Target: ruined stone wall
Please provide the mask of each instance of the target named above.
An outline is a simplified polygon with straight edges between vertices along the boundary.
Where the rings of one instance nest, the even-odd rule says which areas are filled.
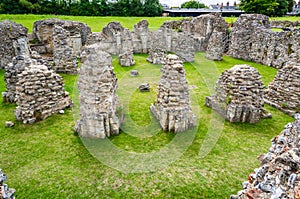
[[[270,25],[268,17],[263,15],[257,14],[244,14],[239,17],[234,26],[231,32],[231,41],[228,52],[229,56],[236,58],[252,61],[257,63],[261,63],[268,66],[272,66],[276,68],[282,68],[288,61],[296,63],[300,61],[300,31],[296,29],[290,31],[274,32],[269,29]]]
[[[29,55],[29,50],[27,45],[28,41],[27,35],[28,29],[21,25],[10,21],[6,20],[2,22],[0,22],[0,33],[1,31],[0,38],[0,68],[4,68],[6,65],[12,61],[13,57],[20,55]]]
[[[41,54],[48,54],[52,55],[53,53],[54,48],[53,39],[53,32],[55,25],[58,26],[65,26],[63,25],[68,24],[67,26],[75,28],[78,28],[80,31],[81,41],[82,45],[85,45],[88,35],[91,34],[91,29],[86,25],[80,22],[68,21],[66,21],[58,19],[47,19],[45,20],[41,20],[34,22],[33,28],[32,39],[33,40],[38,40],[33,43],[37,44],[39,45],[42,52],[41,52],[37,50],[36,51]],[[42,45],[44,49],[42,51]]]
[[[4,78],[6,85],[6,91],[2,93],[3,99],[4,101],[12,103],[16,102],[16,97],[15,99],[16,91],[16,85],[19,79],[19,77],[18,75],[22,73],[25,69],[27,67],[31,65],[32,63],[32,59],[28,56],[21,55],[14,57],[11,63],[7,64],[5,68],[5,73]]]
[[[237,65],[228,70],[224,71],[216,83],[215,88],[215,94],[211,96],[206,98],[206,105],[217,111],[219,113],[226,119],[231,122],[243,122],[256,123],[262,118],[266,117],[270,117],[263,108],[264,104],[263,96],[265,91],[264,86],[261,80],[261,76],[256,69],[247,65]]]
[[[150,39],[149,35],[150,31],[149,32],[148,25],[149,25],[147,20],[142,20],[134,26],[134,31],[132,34],[133,40],[132,38],[133,45],[133,49],[134,53],[148,53],[149,49],[149,45]]]
[[[4,80],[6,84],[6,91],[2,92],[3,100],[7,102],[13,103],[17,102],[15,97],[16,93],[16,83],[18,82],[19,78],[19,74],[20,74],[24,71],[26,67],[28,67],[33,64],[36,65],[43,65],[47,66],[48,69],[52,69],[52,65],[41,57],[39,54],[34,51],[32,51],[30,56],[26,54],[24,55],[19,55],[13,58],[11,62],[6,65],[5,68]]]
[[[248,181],[243,182],[243,190],[239,191],[236,195],[232,195],[230,199],[246,199],[253,198],[257,199],[276,198],[291,198],[295,199],[300,197],[300,168],[299,164],[300,160],[300,151],[299,147],[300,139],[299,137],[300,133],[300,115],[296,115],[294,123],[288,123],[280,134],[272,139],[272,144],[269,150],[269,152],[263,155],[259,156],[260,163],[260,167],[255,169],[253,173],[249,174]]]
[[[79,27],[75,26],[74,27],[72,23],[67,22],[60,26],[56,25],[54,25],[53,32],[53,39],[52,43],[53,43],[54,66],[54,67],[57,72],[67,73],[76,74],[77,74],[78,65],[77,60],[77,58],[79,58],[81,51],[82,44],[81,35],[81,31]]]
[[[16,99],[17,107],[15,111],[15,115],[17,119],[25,124],[31,124],[37,122],[46,118],[53,114],[57,113],[61,110],[65,109],[71,105],[71,101],[68,92],[64,91],[64,86],[63,79],[57,74],[53,71],[48,69],[47,66],[41,65],[31,65],[25,68],[22,73],[18,75],[18,81],[16,84]]]
[[[153,31],[149,31],[148,27],[148,23],[145,19],[134,26],[134,31],[130,33],[129,29],[123,28],[119,22],[112,22],[104,27],[101,33],[94,33],[89,35],[87,43],[90,44],[100,43],[103,50],[113,55],[118,55],[127,51],[132,51],[135,53],[147,53],[151,50],[152,51],[159,48],[168,52],[174,52],[184,60],[190,62],[194,61],[194,53],[197,51],[205,51],[210,44],[211,49],[216,45],[220,46],[225,38],[216,37],[209,42],[209,40],[213,32],[220,33],[219,35],[226,35],[226,31],[228,26],[223,18],[217,14],[207,14],[209,15],[204,15],[191,19],[187,19],[176,21],[169,21],[164,23],[159,30]],[[218,52],[223,49],[218,48]],[[219,38],[222,41],[218,41]]]
[[[119,133],[119,121],[116,114],[118,103],[118,97],[116,93],[117,85],[117,79],[112,67],[112,58],[108,53],[101,50],[101,46],[99,44],[95,44],[86,47],[82,53],[81,60],[82,58],[82,63],[79,74],[78,82],[80,106],[80,118],[77,122],[75,129],[81,137],[104,138]]]
[[[149,55],[147,59],[147,61],[153,64],[163,64],[165,59],[167,55],[167,51],[163,49],[159,48],[153,48],[155,49],[150,49],[149,51]]]
[[[291,116],[300,111],[300,65],[289,64],[281,69],[279,69],[275,78],[269,85],[264,97],[266,103],[275,107]]]
[[[185,75],[185,71],[183,67],[182,62],[177,55],[168,55],[163,66],[161,80],[160,78],[158,89],[158,94],[156,102],[150,106],[150,110],[159,121],[161,126],[163,130],[174,132],[182,132],[186,130],[191,127],[196,126],[196,119],[192,111],[190,104],[190,98],[189,94],[188,85]]]

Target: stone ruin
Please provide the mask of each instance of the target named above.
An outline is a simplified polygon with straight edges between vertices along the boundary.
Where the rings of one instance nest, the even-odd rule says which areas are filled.
[[[213,32],[208,42],[208,46],[207,48],[205,57],[208,59],[216,61],[221,61],[222,59],[225,48],[225,45],[224,38],[226,38],[226,33],[222,32]]]
[[[279,69],[275,78],[269,85],[264,97],[265,102],[270,105],[286,113],[291,116],[300,111],[300,100],[299,102],[300,96],[300,65],[289,64],[281,69]]]
[[[277,68],[282,68],[287,62],[291,62],[296,63],[300,62],[300,33],[299,29],[294,29],[287,31],[275,32],[270,29],[270,24],[269,19],[267,16],[259,14],[242,14],[235,23],[230,35],[231,35],[231,42],[229,48],[228,55],[232,57],[254,62],[259,63]]]
[[[14,57],[11,63],[7,64],[5,67],[5,73],[4,78],[6,85],[6,92],[4,92],[2,93],[3,99],[4,101],[12,103],[15,103],[16,101],[15,94],[16,96],[16,85],[19,79],[19,77],[18,75],[22,73],[25,69],[27,67],[31,65],[32,63],[32,59],[28,56],[20,55],[15,57]]]
[[[116,114],[118,103],[118,97],[116,93],[117,85],[117,81],[115,73],[113,71],[111,56],[106,52],[102,51],[100,46],[97,44],[86,46],[81,56],[82,64],[80,68],[78,82],[80,106],[80,117],[75,127],[75,131],[79,133],[79,136],[93,138],[104,138],[119,133],[119,129],[120,123]]]
[[[53,70],[49,70],[47,66],[41,65],[31,65],[25,68],[23,72],[18,75],[18,81],[16,84],[16,102],[18,106],[15,111],[15,115],[18,121],[21,121],[25,124],[32,124],[48,117],[53,114],[57,113],[62,110],[70,106],[72,102],[71,101],[68,93],[64,89],[64,85],[62,77],[54,72]]]
[[[218,50],[215,54],[220,57],[220,51],[224,50],[224,38],[221,37],[227,34],[226,33],[228,26],[223,18],[217,14],[207,14],[189,20],[185,19],[180,21],[169,21],[164,23],[159,30],[149,32],[147,20],[143,20],[134,26],[134,31],[132,32],[125,28],[118,22],[112,22],[103,28],[102,32],[88,35],[87,44],[91,44],[100,43],[101,49],[113,55],[119,55],[131,50],[134,53],[148,53],[157,49],[160,49],[167,52],[173,52],[179,56],[185,61],[190,62],[194,61],[194,53],[198,51],[206,51],[209,43],[211,51]],[[213,46],[221,46],[217,48],[213,48]],[[210,39],[212,35],[214,37]]]
[[[1,34],[0,39],[0,57],[1,55],[0,64],[0,68],[4,68],[8,63],[12,62],[13,57],[15,57],[19,55],[28,54],[29,56],[29,50],[27,45],[28,41],[27,35],[28,29],[21,25],[10,21],[6,20],[2,22],[0,22],[0,30]]]
[[[188,87],[188,84],[186,80],[185,71],[182,62],[178,56],[169,54],[166,58],[164,66],[163,64],[161,80],[159,82],[157,100],[150,106],[150,110],[158,120],[163,130],[166,130],[172,132],[182,132],[188,129],[188,128],[196,126],[196,118],[193,113],[190,104],[190,99]]]
[[[258,122],[261,118],[272,117],[263,109],[264,103],[263,97],[265,92],[265,88],[262,81],[260,75],[256,69],[247,65],[236,65],[230,69],[223,72],[216,83],[215,88],[215,94],[206,98],[206,106],[207,106],[215,110],[220,114],[227,120],[231,122],[245,122],[254,123]]]
[[[8,188],[8,185],[3,183],[7,180],[7,176],[3,173],[1,169],[0,170],[0,198],[3,199],[14,199],[15,189],[11,188]]]
[[[126,67],[135,65],[134,56],[132,51],[128,51],[119,55],[119,62],[121,66],[125,66]]]
[[[53,61],[54,65],[54,69],[58,72],[69,73],[77,73],[78,64],[77,59],[80,55],[81,51],[81,47],[85,45],[88,37],[91,33],[91,29],[83,23],[79,22],[67,21],[56,19],[48,19],[44,20],[40,20],[35,22],[33,28],[33,32],[30,36],[30,46],[31,50],[35,51],[42,55],[45,60]]]
[[[300,197],[300,150],[299,146],[300,140],[300,114],[295,115],[296,120],[292,123],[287,124],[282,132],[277,136],[272,139],[272,146],[270,147],[269,152],[263,155],[259,156],[260,166],[259,168],[255,169],[253,173],[249,174],[248,181],[243,182],[243,190],[239,191],[236,195],[232,195],[230,199],[244,199],[253,198],[258,199],[275,198],[273,199],[282,198],[291,198],[296,199]]]
[[[149,32],[148,25],[149,25],[147,20],[143,20],[141,21],[135,25],[134,26],[134,34],[132,34],[133,40],[132,39],[133,45],[133,49],[134,53],[148,53],[149,49]]]
[[[154,48],[156,49],[150,49],[149,51],[149,55],[147,59],[147,61],[153,64],[163,64],[164,60],[167,55],[167,51],[163,49],[159,48]]]

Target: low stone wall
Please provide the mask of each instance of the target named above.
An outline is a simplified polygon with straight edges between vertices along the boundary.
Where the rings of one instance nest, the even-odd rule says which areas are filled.
[[[43,65],[31,65],[25,68],[22,73],[18,75],[18,81],[16,84],[16,102],[18,106],[15,111],[15,115],[17,119],[25,124],[32,124],[39,121],[44,119],[70,106],[72,103],[69,97],[69,93],[64,90],[64,85],[62,77],[57,74]]]
[[[162,69],[161,68],[162,74],[158,88],[158,94],[156,102],[150,106],[150,110],[159,121],[161,126],[163,130],[174,132],[182,132],[186,130],[191,127],[196,126],[196,118],[193,113],[190,104],[190,98],[189,94],[188,85],[185,75],[185,71],[183,67],[182,62],[178,56],[174,55],[167,55],[166,59]]]
[[[119,127],[120,123],[116,114],[118,103],[118,97],[116,93],[117,85],[117,81],[115,73],[113,71],[112,62],[112,58],[107,52],[101,51],[101,47],[98,43],[93,45],[86,46],[81,55],[82,64],[79,73],[78,83],[80,106],[80,117],[75,127],[75,131],[79,133],[80,136],[94,138],[104,138],[119,133]]]
[[[300,111],[300,65],[290,64],[278,70],[277,74],[274,79],[269,85],[264,97],[266,103],[273,106],[278,109],[286,113],[291,116]]]
[[[27,45],[28,41],[27,35],[28,31],[28,29],[22,25],[6,20],[2,22],[0,22],[0,33],[1,31],[0,38],[0,68],[5,68],[6,65],[12,61],[13,57],[15,57],[19,55],[29,55],[29,50]]]
[[[269,150],[269,152],[263,155],[259,156],[260,163],[260,167],[256,169],[248,177],[248,181],[243,182],[243,190],[239,191],[236,195],[232,195],[230,199],[246,199],[253,198],[257,199],[276,198],[299,198],[300,194],[300,183],[299,179],[300,168],[299,164],[300,160],[299,140],[300,128],[300,115],[297,115],[295,121],[286,125],[283,131],[277,136],[272,139],[272,144]]]
[[[287,62],[291,62],[296,63],[300,62],[300,31],[296,29],[290,31],[274,32],[270,29],[270,24],[268,16],[257,14],[242,14],[235,23],[233,28],[231,32],[231,42],[229,48],[228,55],[237,58],[264,64],[264,65],[271,66],[277,68],[282,68]]]
[[[254,123],[258,122],[262,118],[269,117],[272,115],[265,113],[267,112],[263,109],[264,103],[263,97],[265,91],[263,83],[260,75],[256,69],[247,65],[236,65],[230,69],[223,72],[216,83],[215,88],[216,94],[206,98],[206,105],[217,111],[219,113],[227,120],[231,122],[245,122]]]

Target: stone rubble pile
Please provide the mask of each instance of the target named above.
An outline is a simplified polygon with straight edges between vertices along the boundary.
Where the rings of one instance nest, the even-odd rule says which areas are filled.
[[[41,65],[30,65],[24,69],[22,73],[18,74],[18,81],[16,84],[16,102],[18,106],[15,111],[15,115],[17,119],[25,124],[32,124],[39,121],[44,119],[70,106],[72,103],[69,97],[69,93],[64,90],[64,85],[62,77],[54,72],[53,70],[49,70],[47,66]]]
[[[13,199],[15,198],[14,195],[16,191],[12,188],[8,188],[8,185],[3,183],[7,180],[7,176],[3,173],[1,169],[0,170],[0,199]]]
[[[264,97],[265,102],[270,105],[286,113],[291,116],[300,111],[300,65],[289,64],[284,67],[278,70],[277,74],[274,79],[269,85]]]
[[[182,62],[178,56],[170,54],[166,56],[165,63],[161,70],[162,74],[161,78],[159,82],[157,100],[150,106],[150,110],[159,121],[162,129],[172,132],[182,132],[188,129],[188,128],[196,126],[196,118],[193,113],[190,104],[190,99],[188,85],[186,78],[185,71]]]
[[[123,66],[127,67],[135,65],[134,56],[132,51],[129,51],[125,52],[119,55],[119,62],[121,66]]]
[[[0,33],[1,31],[0,40],[0,68],[4,68],[7,64],[11,62],[13,58],[19,55],[29,55],[29,50],[27,45],[28,41],[27,35],[28,29],[22,25],[6,20],[2,22],[0,22]]]
[[[245,122],[254,123],[258,122],[261,118],[272,117],[263,109],[264,103],[263,97],[265,92],[265,88],[262,81],[260,75],[256,69],[247,65],[236,65],[230,69],[223,72],[216,83],[215,88],[215,94],[206,98],[206,106],[207,106],[215,110],[219,113],[226,119],[231,122]]]
[[[159,48],[153,48],[155,49],[150,49],[149,51],[149,55],[147,59],[147,61],[153,64],[163,64],[163,62],[165,58],[167,55],[167,51],[163,49]]]
[[[82,64],[80,68],[78,82],[80,106],[80,117],[75,127],[75,131],[79,133],[79,136],[93,138],[104,138],[119,133],[120,122],[116,114],[118,105],[118,97],[116,93],[117,85],[117,79],[112,66],[112,58],[107,52],[101,51],[101,46],[97,44],[86,46],[81,55]]]
[[[264,65],[271,66],[277,68],[281,68],[288,62],[298,63],[300,60],[300,29],[294,29],[289,31],[275,32],[270,29],[270,24],[269,19],[267,16],[259,14],[242,14],[235,23],[230,35],[231,41],[229,48],[228,55],[237,58],[264,64]]]
[[[254,172],[248,175],[248,181],[243,183],[243,190],[239,191],[236,195],[232,195],[230,199],[250,199],[248,198],[263,199],[269,198],[273,199],[282,198],[298,199],[300,196],[300,150],[299,146],[300,140],[300,114],[295,114],[295,121],[287,124],[282,132],[277,136],[272,139],[272,144],[269,150],[269,152],[263,155],[259,156],[260,163],[260,167],[254,170]]]

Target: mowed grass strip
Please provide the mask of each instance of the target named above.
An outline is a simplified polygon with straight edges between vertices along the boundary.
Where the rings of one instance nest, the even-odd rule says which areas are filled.
[[[194,141],[181,157],[164,169],[147,173],[133,173],[125,174],[103,164],[91,155],[82,143],[80,139],[73,131],[78,107],[68,109],[64,115],[54,115],[34,125],[24,125],[15,121],[13,113],[16,105],[5,103],[0,99],[0,145],[0,167],[9,176],[8,185],[17,189],[17,198],[173,198],[227,198],[242,188],[241,184],[259,163],[256,157],[261,154],[267,152],[270,146],[270,140],[282,130],[285,124],[294,119],[269,106],[265,108],[273,114],[273,119],[265,119],[255,124],[231,123],[226,121],[219,137],[209,154],[201,158],[197,155],[207,136],[213,111],[204,105],[205,97],[211,94],[211,88],[213,83],[224,70],[230,68],[236,64],[248,64],[258,69],[266,86],[273,79],[277,69],[224,56],[224,61],[215,62],[207,60],[204,53],[196,53],[195,62],[185,64],[188,83],[194,87],[191,91],[191,96],[200,110],[199,125]],[[113,61],[113,66],[119,80],[119,87],[118,92],[120,101],[128,99],[125,95],[130,94],[127,113],[136,125],[144,126],[150,123],[149,105],[156,99],[156,85],[152,84],[152,91],[148,93],[140,93],[136,90],[131,93],[126,93],[124,82],[138,82],[140,78],[148,76],[160,76],[160,65],[152,65],[145,61],[147,55],[135,55],[136,65],[131,67],[121,67],[115,57]],[[173,140],[175,134],[161,131],[151,137],[140,138],[131,136],[125,131],[121,131],[120,135],[110,138],[111,142],[120,149],[137,153],[146,153],[160,149]],[[64,75],[65,86],[74,100],[77,96],[76,87],[77,75]],[[0,90],[5,92],[4,71],[0,69]],[[133,78],[129,76],[130,69],[137,69],[142,77]],[[4,128],[4,123],[8,120],[14,121],[16,125],[12,128]],[[124,121],[125,128],[128,121]]]

